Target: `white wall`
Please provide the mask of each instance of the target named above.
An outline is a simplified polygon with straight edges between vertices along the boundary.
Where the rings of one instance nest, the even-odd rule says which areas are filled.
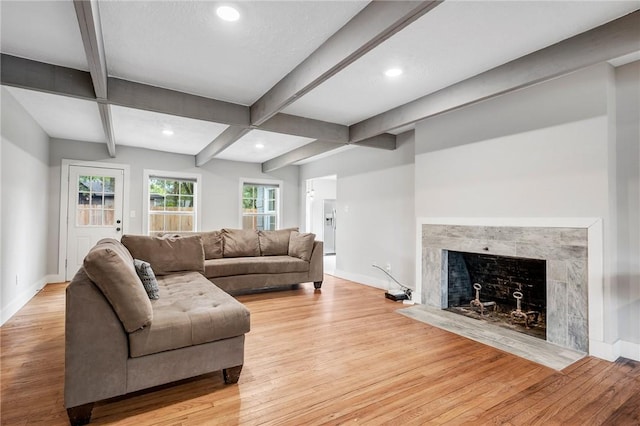
[[[48,202],[50,195],[48,174],[49,137],[5,88],[1,88],[1,179],[0,250],[1,262],[0,295],[1,323],[3,323],[22,307],[47,281],[47,246]]]
[[[640,61],[616,68],[616,115],[617,181],[618,246],[618,261],[617,265],[619,308],[619,331],[621,340],[640,344]]]
[[[202,174],[202,210],[201,230],[219,229],[224,227],[235,228],[240,227],[240,178],[246,178],[282,180],[283,184],[282,192],[283,208],[281,222],[282,227],[293,227],[300,226],[299,217],[299,178],[297,166],[289,167],[267,174],[262,173],[260,164],[235,162],[222,160],[213,160],[202,167],[196,167],[194,157],[190,156],[122,146],[116,146],[116,158],[109,158],[106,149],[107,145],[56,139],[52,139],[51,146],[49,179],[52,187],[49,208],[50,215],[49,222],[48,267],[50,271],[57,271],[58,261],[59,214],[60,208],[60,173],[62,159],[82,160],[128,164],[131,168],[131,181],[129,187],[130,204],[129,208],[136,211],[136,218],[124,218],[130,221],[124,229],[129,233],[142,233],[143,170],[147,169]]]
[[[336,240],[337,263],[336,275],[362,283],[383,288],[387,288],[388,280],[382,273],[371,266],[374,262],[384,267],[388,262],[392,267],[392,274],[402,283],[413,288],[415,279],[414,248],[415,244],[414,219],[414,190],[413,186],[414,170],[414,144],[413,131],[398,136],[398,147],[394,152],[372,148],[360,147],[301,166],[301,180],[337,174],[337,206],[338,228]]]
[[[604,225],[605,287],[604,291],[605,341],[612,344],[620,338],[622,327],[618,322],[621,304],[617,267],[618,229],[628,229],[618,225],[618,204],[617,175],[621,159],[616,151],[615,92],[614,70],[611,66],[604,64],[423,121],[416,126],[416,216],[421,217],[602,217]],[[635,332],[624,326],[627,338],[635,342],[640,329],[635,323]]]

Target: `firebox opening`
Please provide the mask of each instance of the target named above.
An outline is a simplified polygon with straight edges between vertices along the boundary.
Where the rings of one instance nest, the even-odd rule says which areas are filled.
[[[488,322],[546,340],[546,261],[542,260],[482,254],[448,251],[447,255],[448,285],[448,310],[452,312]]]

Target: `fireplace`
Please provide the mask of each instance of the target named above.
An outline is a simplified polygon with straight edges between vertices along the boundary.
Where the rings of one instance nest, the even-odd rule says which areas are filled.
[[[546,260],[494,255],[495,254],[447,251],[447,272],[446,276],[448,297],[446,310],[452,312],[546,340]]]
[[[546,328],[543,338],[556,345],[583,352],[590,352],[590,343],[595,341],[597,350],[601,350],[602,324],[598,320],[602,318],[601,252],[596,256],[590,256],[601,248],[601,224],[600,220],[580,219],[558,219],[553,222],[547,219],[512,219],[506,218],[461,220],[464,222],[475,222],[479,224],[458,224],[461,219],[419,219],[418,272],[416,290],[417,302],[442,309],[449,309],[449,258],[456,253],[464,253],[532,259],[544,262],[545,294],[544,320]],[[541,310],[536,307],[521,306],[521,310],[532,311]],[[599,296],[594,304],[590,299],[590,290]],[[571,227],[574,222],[580,226]],[[481,289],[481,302],[484,297]]]

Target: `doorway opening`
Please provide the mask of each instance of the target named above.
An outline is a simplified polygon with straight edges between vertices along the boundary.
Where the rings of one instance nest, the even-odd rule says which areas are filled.
[[[317,238],[323,241],[324,251],[324,271],[328,274],[335,274],[338,250],[337,248],[339,239],[338,235],[337,200],[337,176],[335,175],[320,177],[306,180],[306,231],[316,234]]]

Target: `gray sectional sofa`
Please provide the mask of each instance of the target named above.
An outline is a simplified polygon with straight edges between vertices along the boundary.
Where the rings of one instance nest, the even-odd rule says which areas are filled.
[[[322,242],[314,241],[312,234],[300,234],[293,230],[273,231],[261,234],[238,230],[224,230],[177,236],[172,234],[159,237],[124,235],[121,242],[113,239],[102,240],[91,249],[66,291],[65,348],[65,381],[64,398],[71,425],[89,423],[94,402],[213,371],[222,371],[225,383],[237,383],[244,361],[244,336],[250,329],[250,312],[227,291],[233,293],[312,281],[318,289],[322,282]],[[152,294],[147,287],[147,275],[144,286],[133,259],[146,261],[153,271],[157,287]],[[286,240],[287,254],[281,254]],[[255,251],[256,237],[259,251]]]

